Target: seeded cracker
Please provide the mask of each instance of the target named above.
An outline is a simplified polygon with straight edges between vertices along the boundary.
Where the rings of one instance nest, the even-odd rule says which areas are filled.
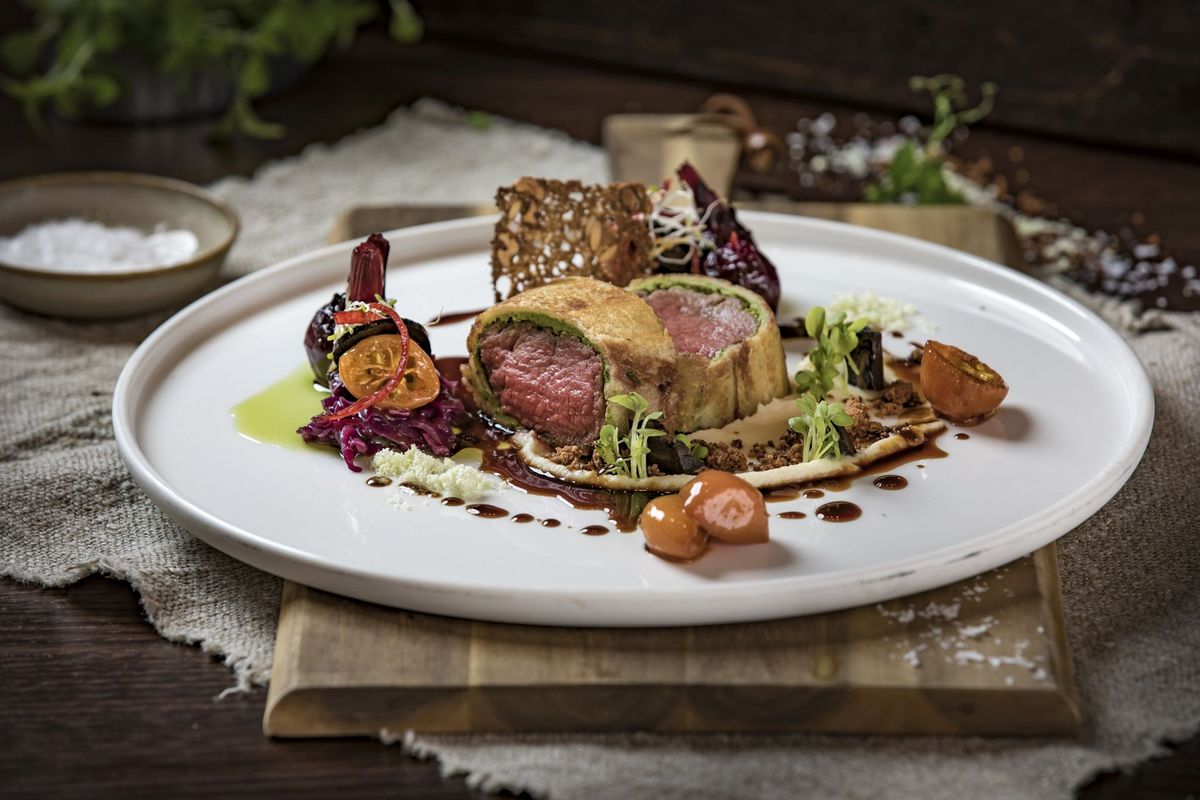
[[[637,183],[616,183],[605,186],[585,185],[578,181],[563,181],[523,177],[512,186],[499,188],[495,200],[502,213],[492,243],[492,275],[496,301],[565,276],[587,276],[623,287],[635,278],[649,273],[653,265],[648,217],[651,207],[644,185]]]

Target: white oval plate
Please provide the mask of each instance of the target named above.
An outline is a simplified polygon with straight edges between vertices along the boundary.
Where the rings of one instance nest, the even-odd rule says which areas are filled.
[[[1006,563],[1057,538],[1098,510],[1128,478],[1144,451],[1152,425],[1153,397],[1145,372],[1127,344],[1101,320],[1064,296],[1009,269],[922,241],[842,224],[748,212],[744,218],[782,274],[784,319],[842,292],[866,290],[912,302],[937,328],[936,337],[978,354],[1004,375],[1012,389],[1001,411],[964,441],[941,437],[951,457],[896,468],[910,483],[905,491],[882,491],[864,479],[836,497],[860,504],[864,516],[850,523],[822,522],[811,513],[820,501],[802,500],[770,507],[808,511],[805,520],[773,519],[769,545],[717,547],[691,566],[668,563],[644,553],[641,534],[580,535],[579,527],[607,521],[601,512],[575,510],[552,498],[528,496],[506,485],[491,501],[509,510],[563,520],[559,528],[476,518],[426,499],[409,498],[410,512],[386,502],[390,489],[369,488],[332,450],[292,449],[258,443],[236,433],[229,409],[305,362],[300,340],[309,317],[345,281],[351,243],[329,247],[248,276],[196,302],[160,327],[131,357],[115,389],[114,424],[119,449],[138,483],[164,511],[204,541],[256,567],[313,587],[397,607],[476,619],[535,624],[617,626],[711,624],[785,617],[872,603],[943,585]],[[491,303],[488,252],[493,220],[472,219],[392,232],[388,291],[405,315],[418,321]],[[438,355],[463,354],[468,322],[429,329]],[[907,342],[892,338],[888,344],[906,355]]]

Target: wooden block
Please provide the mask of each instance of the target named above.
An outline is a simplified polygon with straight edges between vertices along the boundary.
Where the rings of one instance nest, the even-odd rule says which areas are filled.
[[[374,232],[382,232],[417,225],[476,216],[483,216],[497,213],[496,207],[491,203],[479,204],[407,205],[356,206],[343,211],[335,220],[327,237],[328,244],[363,238]]]
[[[384,608],[286,583],[264,726],[269,736],[375,736],[381,729],[437,731],[797,731],[875,733],[1048,735],[1076,733],[1080,719],[1063,623],[1054,545],[1009,565],[955,585],[884,604],[801,618],[741,625],[658,629],[574,629],[480,623]],[[986,210],[966,207],[917,208],[784,202],[752,207],[840,220],[913,235],[1018,267],[1022,263],[1014,235],[1004,220]],[[340,218],[334,235],[339,240],[465,213],[462,208],[383,207],[350,210]]]
[[[890,603],[803,618],[739,625],[667,629],[559,628],[482,623],[388,609],[286,583],[264,731],[273,736],[375,735],[380,729],[438,731],[793,731],[952,734],[1062,734],[1076,731],[1078,712],[1063,631],[1052,545],[980,578]],[[910,651],[917,654],[919,667],[904,661]],[[987,663],[989,657],[1018,663]]]

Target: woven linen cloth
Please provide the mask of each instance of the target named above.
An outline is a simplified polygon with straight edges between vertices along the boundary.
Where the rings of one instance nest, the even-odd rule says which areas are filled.
[[[380,738],[397,742],[484,790],[508,789],[561,800],[608,795],[626,798],[837,797],[1065,797],[1099,770],[1124,767],[1166,751],[1163,743],[1195,735],[1200,724],[1200,493],[1196,491],[1200,422],[1193,400],[1200,395],[1200,317],[1163,313],[1135,320],[1127,307],[1076,293],[1125,333],[1152,377],[1157,405],[1155,431],[1142,464],[1114,501],[1059,542],[1064,608],[1086,727],[1079,739],[1022,739],[711,735],[428,735],[383,731]],[[46,319],[0,306],[0,333],[10,356],[0,396],[0,574],[22,581],[60,587],[97,571],[132,583],[154,628],[171,640],[198,644],[234,668],[238,687],[246,690],[269,680],[281,580],[223,556],[171,523],[133,484],[116,451],[111,429],[111,395],[118,373],[134,348],[166,315],[114,323],[79,323]],[[335,215],[349,205],[390,202],[476,202],[489,200],[495,188],[525,174],[604,180],[604,153],[553,132],[496,119],[482,132],[466,124],[462,113],[425,100],[375,128],[264,168],[251,179],[226,179],[213,187],[236,207],[244,228],[225,271],[231,278],[319,246]]]

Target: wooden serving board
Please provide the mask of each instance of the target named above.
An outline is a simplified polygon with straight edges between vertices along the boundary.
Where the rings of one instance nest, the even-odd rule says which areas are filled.
[[[1052,544],[1009,565],[955,585],[876,606],[772,622],[668,629],[573,629],[482,623],[390,609],[335,596],[288,582],[284,590],[264,730],[272,736],[370,736],[386,730],[461,731],[796,731],[943,734],[1071,734],[1078,730],[1079,714],[1063,625],[1055,550]],[[1021,263],[1013,234],[1002,220],[985,210],[967,208],[911,209],[883,206],[773,203],[768,208],[858,223],[913,235],[1016,266]],[[351,209],[338,220],[331,239],[342,240],[442,217],[488,212],[487,207],[377,208]]]

